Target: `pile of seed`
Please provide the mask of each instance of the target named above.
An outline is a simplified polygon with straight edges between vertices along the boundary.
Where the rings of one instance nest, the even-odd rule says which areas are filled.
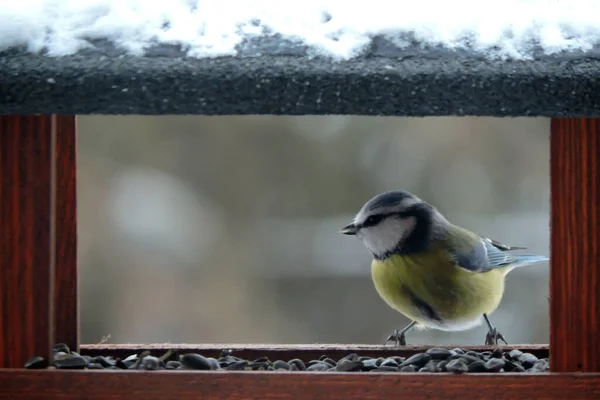
[[[306,361],[298,359],[270,361],[266,356],[253,360],[246,360],[235,356],[229,351],[223,351],[218,358],[207,357],[196,353],[188,353],[177,356],[171,349],[161,357],[152,356],[148,350],[123,359],[104,356],[93,357],[72,351],[65,344],[57,344],[54,349],[53,363],[49,365],[43,357],[36,356],[27,361],[24,368],[33,369],[47,368],[68,369],[174,370],[277,371],[319,371],[342,372],[437,372],[467,373],[496,372],[528,372],[532,373],[549,371],[548,358],[538,359],[535,355],[515,349],[508,351],[500,350],[479,352],[460,349],[432,348],[407,358],[396,356],[373,358],[351,353],[337,361],[324,355],[317,359]]]

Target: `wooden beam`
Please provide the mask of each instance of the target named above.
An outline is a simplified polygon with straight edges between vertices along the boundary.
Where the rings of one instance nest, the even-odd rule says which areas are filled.
[[[356,353],[361,356],[374,357],[385,357],[396,356],[409,357],[420,352],[425,352],[428,348],[435,347],[451,348],[459,347],[465,350],[482,351],[494,351],[494,346],[471,346],[459,345],[427,346],[411,345],[400,347],[376,345],[342,344],[316,344],[294,345],[256,344],[137,344],[90,344],[81,346],[81,354],[93,356],[105,355],[122,358],[148,350],[152,355],[160,356],[172,349],[176,354],[183,354],[194,351],[207,357],[218,357],[223,350],[230,350],[234,356],[251,360],[266,356],[273,361],[280,359],[287,360],[298,358],[305,361],[317,359],[323,355],[337,360],[346,356],[351,353]],[[535,355],[539,358],[548,358],[548,345],[511,345],[504,348],[505,352],[515,348]]]
[[[55,176],[53,151],[56,134],[54,117],[45,115],[41,116],[0,116],[0,350],[0,367],[22,367],[25,361],[34,354],[49,357],[53,346],[53,259],[54,233],[52,227],[53,215],[52,208],[53,202],[52,189]]]
[[[57,342],[65,343],[73,350],[77,350],[79,346],[79,316],[77,254],[77,204],[76,181],[76,125],[75,116],[56,116],[56,163],[57,167],[56,192],[56,218],[55,285],[54,304],[55,338]]]
[[[551,219],[550,350],[551,369],[555,372],[571,372],[575,371],[600,372],[600,180],[600,119],[570,118],[558,118],[551,121],[550,167],[551,183]]]
[[[32,355],[50,356],[55,338],[76,350],[79,343],[78,305],[77,300],[76,177],[76,137],[74,116],[0,116],[0,256],[0,368],[19,367]]]
[[[133,397],[146,400],[161,400],[168,398],[183,400],[195,400],[199,398],[209,400],[226,399],[249,400],[280,399],[284,400],[323,399],[331,400],[420,399],[442,400],[457,399],[492,398],[500,400],[519,399],[526,397],[550,399],[591,399],[600,398],[600,374],[551,374],[503,373],[455,375],[451,374],[401,373],[258,372],[142,371],[114,371],[3,370],[0,376],[0,399],[13,400],[31,400],[35,399],[54,400],[66,399],[129,400]]]

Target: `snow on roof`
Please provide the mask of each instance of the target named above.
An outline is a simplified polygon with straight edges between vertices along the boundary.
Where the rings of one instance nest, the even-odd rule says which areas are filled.
[[[339,60],[346,60],[359,55],[371,44],[373,37],[381,35],[401,47],[418,42],[425,46],[439,45],[451,49],[465,48],[484,53],[487,57],[505,59],[527,59],[532,57],[535,45],[549,55],[572,50],[585,51],[600,43],[600,0],[497,0],[492,2],[483,0],[368,0],[305,0],[299,1],[267,0],[0,0],[0,51],[22,46],[31,52],[45,51],[50,56],[65,56],[93,46],[94,40],[109,40],[132,55],[143,55],[147,48],[156,44],[181,44],[189,57],[212,57],[237,55],[239,46],[246,39],[258,36],[274,35],[309,46],[310,54],[329,56]]]

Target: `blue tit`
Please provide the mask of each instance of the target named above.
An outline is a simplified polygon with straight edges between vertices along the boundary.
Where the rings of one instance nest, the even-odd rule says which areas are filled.
[[[503,296],[505,276],[516,267],[527,266],[547,261],[548,257],[533,255],[519,255],[509,252],[525,248],[509,246],[479,235],[451,223],[434,207],[407,191],[391,191],[378,195],[367,202],[357,214],[352,222],[339,231],[344,234],[357,236],[372,254],[371,273],[374,285],[381,298],[391,307],[413,321],[401,330],[395,330],[383,344],[393,341],[397,345],[406,345],[405,335],[413,328],[430,328],[446,331],[464,331],[475,327],[485,321],[489,329],[485,341],[485,345],[497,345],[499,340],[507,343],[504,337],[491,323],[488,317],[499,305]]]

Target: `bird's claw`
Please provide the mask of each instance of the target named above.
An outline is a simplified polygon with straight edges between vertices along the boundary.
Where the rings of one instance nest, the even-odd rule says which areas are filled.
[[[487,345],[492,345],[497,346],[500,339],[502,341],[507,345],[508,344],[504,337],[496,328],[493,328],[487,333],[485,343]]]
[[[387,345],[388,342],[393,341],[395,346],[406,346],[406,342],[405,333],[398,330],[394,330],[392,334],[384,341],[383,346]]]

